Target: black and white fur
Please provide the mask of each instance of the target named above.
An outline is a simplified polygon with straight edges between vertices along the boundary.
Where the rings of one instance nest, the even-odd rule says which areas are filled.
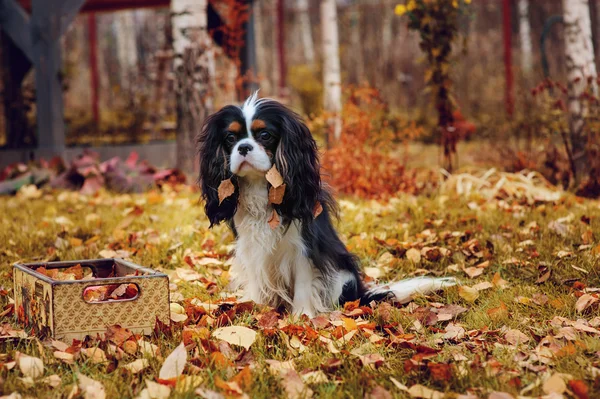
[[[358,258],[347,251],[332,224],[332,217],[337,216],[337,204],[321,181],[317,145],[309,130],[298,115],[274,100],[259,99],[255,93],[241,106],[226,106],[206,120],[199,138],[200,160],[200,178],[206,213],[212,226],[225,221],[231,228],[236,238],[232,271],[235,287],[243,289],[246,299],[275,307],[284,306],[296,314],[306,314],[312,317],[319,313],[332,310],[334,306],[358,299],[364,304],[389,297],[407,303],[415,293],[428,293],[456,283],[452,278],[416,278],[368,289],[360,278]],[[269,205],[268,192],[270,185],[264,176],[274,163],[282,176],[287,187],[281,205]],[[218,187],[222,181],[230,177],[236,189],[235,193],[219,204]],[[274,208],[282,220],[278,228],[272,229],[268,223]],[[318,201],[324,210],[315,219],[314,210]]]

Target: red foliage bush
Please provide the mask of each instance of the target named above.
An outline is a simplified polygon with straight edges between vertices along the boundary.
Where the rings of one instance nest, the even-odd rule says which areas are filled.
[[[324,180],[340,193],[373,199],[385,199],[399,192],[418,193],[424,186],[417,183],[416,172],[408,173],[399,152],[392,152],[408,140],[420,135],[422,131],[413,124],[402,126],[400,122],[390,116],[387,105],[381,98],[377,90],[369,87],[350,88],[348,99],[343,108],[343,130],[341,142],[325,152],[322,158]]]

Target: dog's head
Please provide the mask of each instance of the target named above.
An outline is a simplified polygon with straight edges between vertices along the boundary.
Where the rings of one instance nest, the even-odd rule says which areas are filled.
[[[280,215],[287,220],[301,220],[306,222],[313,219],[313,213],[321,191],[320,170],[316,143],[300,116],[274,100],[257,98],[256,92],[240,107],[228,105],[206,119],[199,139],[200,149],[200,177],[206,213],[212,225],[231,219],[236,212],[238,197],[238,186],[240,179],[263,179],[274,164],[282,176],[286,185],[285,194],[282,203],[274,206]],[[218,188],[222,181],[230,178],[237,191],[219,205]]]

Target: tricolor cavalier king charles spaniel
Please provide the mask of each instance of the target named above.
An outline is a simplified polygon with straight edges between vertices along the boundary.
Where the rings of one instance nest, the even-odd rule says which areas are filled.
[[[414,294],[431,292],[456,283],[452,278],[417,277],[383,286],[368,288],[361,280],[359,262],[356,256],[348,252],[332,224],[332,217],[337,216],[337,204],[321,180],[317,144],[300,116],[276,101],[264,98],[259,100],[255,92],[241,107],[229,105],[207,118],[199,138],[200,164],[200,179],[205,208],[211,227],[224,221],[229,225],[236,239],[232,272],[235,288],[243,288],[245,299],[275,307],[284,306],[295,314],[305,314],[312,318],[318,313],[330,311],[337,305],[360,299],[361,305],[388,298],[407,303]],[[268,195],[275,189],[269,182],[267,174],[273,167],[283,179],[283,199]],[[229,186],[228,193],[219,195],[219,189],[225,180]]]

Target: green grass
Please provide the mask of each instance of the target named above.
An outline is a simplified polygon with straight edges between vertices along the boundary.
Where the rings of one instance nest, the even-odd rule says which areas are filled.
[[[317,341],[306,342],[307,350],[295,355],[285,344],[281,336],[267,337],[260,332],[251,350],[254,361],[252,386],[246,392],[251,398],[285,397],[280,378],[268,372],[267,359],[294,360],[296,370],[318,370],[330,358],[342,359],[342,367],[326,373],[329,382],[309,385],[318,398],[359,398],[379,384],[398,398],[410,397],[391,383],[390,376],[409,387],[420,384],[442,392],[467,393],[486,398],[491,391],[508,392],[516,396],[523,387],[556,372],[569,374],[589,387],[591,398],[600,396],[599,366],[600,336],[578,332],[574,342],[554,337],[560,329],[550,323],[554,317],[591,320],[599,315],[598,307],[579,314],[575,308],[574,281],[584,282],[588,287],[600,287],[600,256],[595,251],[600,233],[600,204],[595,201],[582,201],[570,196],[555,204],[520,205],[454,196],[411,197],[402,195],[386,204],[347,198],[343,200],[339,230],[348,246],[359,256],[363,266],[375,266],[380,256],[391,249],[378,243],[375,239],[397,240],[397,247],[439,246],[449,249],[453,255],[433,262],[423,260],[416,265],[403,256],[395,258],[382,278],[386,281],[407,277],[420,269],[443,275],[455,275],[467,286],[491,280],[497,272],[508,283],[508,287],[485,289],[474,303],[465,302],[456,287],[429,297],[418,297],[411,305],[393,307],[388,320],[384,321],[378,308],[366,319],[377,324],[376,333],[386,338],[381,343],[369,344],[366,336],[358,332],[340,354],[333,354]],[[214,243],[213,250],[222,255],[229,254],[233,236],[223,225],[210,231],[196,194],[186,189],[179,193],[172,192],[148,195],[120,195],[101,193],[94,197],[84,197],[75,193],[47,192],[40,198],[0,197],[0,286],[9,293],[0,297],[3,306],[12,296],[12,263],[21,262],[98,258],[100,251],[109,247],[136,252],[131,258],[136,263],[169,271],[177,267],[189,268],[183,260],[186,251],[201,253]],[[0,394],[7,395],[16,391],[28,397],[66,397],[76,383],[75,373],[79,372],[103,383],[109,397],[135,397],[145,386],[145,379],[156,379],[163,359],[150,358],[150,367],[137,375],[128,374],[116,366],[139,357],[127,355],[119,362],[113,360],[108,364],[94,365],[80,358],[72,366],[56,360],[44,340],[0,340]],[[425,362],[452,364],[452,377],[445,381],[435,380],[426,365],[405,372],[405,364],[417,352],[406,345],[390,343],[383,325],[397,323],[406,334],[414,334],[414,343],[442,350]],[[455,341],[442,339],[448,320],[416,329],[414,323],[436,303],[461,305],[469,309],[452,320],[467,331],[465,338]],[[13,360],[16,351],[43,358],[46,368],[43,376],[57,374],[62,383],[54,389],[37,380],[30,388],[23,382],[18,367],[8,370],[2,364]],[[215,300],[226,285],[227,277],[215,275],[212,269],[201,267],[196,270],[218,284],[219,291],[211,296],[203,284],[180,283],[177,290],[186,298],[198,297],[202,301]],[[234,370],[220,368],[209,362],[200,366],[199,375],[203,378],[202,387],[221,392],[215,385],[216,377],[226,380],[232,377]],[[377,369],[364,368],[351,351],[362,346],[364,352],[381,354],[386,362]],[[146,338],[160,347],[164,358],[181,342],[181,328],[174,328],[174,336]],[[503,335],[509,329],[517,329],[529,337],[529,342],[517,350],[507,345]],[[56,238],[86,240],[97,236],[95,243],[74,248],[55,249]],[[569,232],[562,237],[549,227],[551,221],[573,214]],[[145,211],[123,230],[117,229],[127,209],[138,205]],[[473,280],[457,268],[476,265],[487,259],[489,263],[482,275]],[[262,311],[256,306],[254,313],[237,315],[232,323],[257,329],[255,316]],[[542,339],[557,353],[545,363],[533,360],[532,355],[542,348]],[[477,239],[484,254],[480,259],[465,249],[464,242]],[[538,285],[540,264],[553,270],[550,279]],[[517,297],[536,298],[547,296],[546,303],[519,303]],[[184,398],[196,397],[193,389],[173,392],[171,397]],[[533,397],[544,394],[541,383],[525,394]],[[592,241],[580,251],[586,230],[593,231]],[[12,315],[0,320],[20,329]],[[56,217],[66,217],[72,222],[66,226],[56,223]],[[572,251],[572,256],[560,259],[558,251]],[[188,357],[202,358],[202,354],[189,351]],[[507,308],[502,312],[488,312],[502,306]],[[589,226],[582,222],[582,216],[591,219]],[[519,244],[532,239],[533,247]],[[522,262],[516,264],[504,262],[513,258]],[[92,347],[99,343],[93,340],[85,344]],[[538,228],[527,228],[534,221]]]

